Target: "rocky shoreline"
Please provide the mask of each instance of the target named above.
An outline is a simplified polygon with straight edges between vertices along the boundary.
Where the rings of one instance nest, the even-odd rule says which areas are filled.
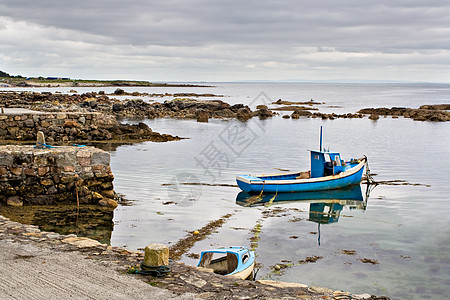
[[[153,286],[170,291],[176,295],[193,295],[201,299],[320,299],[361,299],[386,300],[388,297],[365,294],[353,294],[342,291],[334,291],[330,289],[305,285],[296,283],[289,283],[267,280],[248,281],[226,277],[212,273],[204,269],[186,265],[178,262],[170,262],[171,273],[164,277],[153,277],[148,275],[128,274],[129,280],[139,279]],[[37,226],[21,224],[0,216],[0,240],[2,244],[20,245],[21,248],[32,247],[40,252],[49,252],[55,255],[59,253],[77,253],[82,255],[75,261],[71,261],[71,264],[78,264],[89,263],[91,268],[96,265],[100,268],[108,267],[122,274],[131,273],[138,268],[144,257],[144,253],[106,245],[90,239],[73,235],[62,235],[50,232],[42,232]],[[38,255],[37,252],[18,257],[15,268]],[[4,287],[0,286],[0,296],[8,293],[11,298],[21,298],[21,295],[15,295],[14,290],[6,291]],[[3,256],[0,260],[0,266],[6,263]],[[67,274],[53,274],[62,278]],[[39,263],[34,268],[39,269]],[[68,284],[73,286],[73,282]]]
[[[416,121],[426,121],[441,122],[450,121],[449,104],[431,105],[423,105],[416,109],[394,107],[390,108],[364,108],[355,113],[348,113],[340,114],[319,112],[315,106],[324,104],[313,101],[305,102],[294,102],[279,100],[271,104],[277,106],[269,108],[265,105],[259,105],[254,111],[246,105],[242,104],[231,105],[221,100],[198,100],[199,97],[214,98],[223,97],[223,95],[186,93],[168,94],[127,93],[118,88],[113,94],[107,95],[103,92],[63,94],[46,92],[39,93],[35,92],[0,92],[0,106],[6,108],[24,108],[44,112],[77,112],[82,113],[95,112],[112,115],[118,118],[161,118],[165,117],[176,118],[196,119],[202,122],[206,122],[211,118],[236,118],[242,120],[247,120],[254,117],[258,117],[262,119],[272,117],[284,111],[292,111],[292,113],[282,115],[283,118],[299,119],[303,117],[327,119],[331,120],[339,118],[361,118],[368,117],[373,120],[377,120],[381,116],[386,116],[411,118]],[[172,96],[176,98],[161,103],[157,102],[147,102],[140,99],[120,100],[113,97],[122,95],[167,97]]]
[[[114,98],[110,98],[102,93],[69,94],[53,94],[48,92],[38,93],[24,92],[20,93],[14,92],[0,92],[0,106],[7,108],[25,108],[37,111],[52,112],[99,112],[114,115],[118,117],[135,118],[160,118],[164,117],[197,119],[201,121],[206,121],[210,118],[237,118],[246,120],[255,116],[264,117],[274,116],[272,112],[268,110],[265,105],[253,112],[248,106],[241,104],[231,105],[220,100],[207,100],[199,101],[195,99],[187,98],[176,98],[170,101],[151,103],[138,99],[123,101]]]

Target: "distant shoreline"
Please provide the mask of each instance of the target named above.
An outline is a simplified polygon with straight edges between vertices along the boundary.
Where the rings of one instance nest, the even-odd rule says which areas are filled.
[[[33,78],[29,79],[13,77],[2,77],[0,80],[0,86],[7,87],[46,87],[50,88],[63,87],[130,87],[214,87],[213,85],[191,84],[169,83],[154,83],[146,81],[115,80],[94,80],[62,79],[53,79]]]

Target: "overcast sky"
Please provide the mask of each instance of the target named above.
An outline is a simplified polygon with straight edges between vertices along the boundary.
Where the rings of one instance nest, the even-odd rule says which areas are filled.
[[[0,69],[12,75],[35,76],[55,76],[90,79],[137,79],[153,81],[226,81],[249,80],[337,80],[342,79],[450,82],[450,1],[446,0],[262,0],[258,1],[168,0],[159,1],[139,0],[80,0],[76,1],[26,0],[0,0]]]

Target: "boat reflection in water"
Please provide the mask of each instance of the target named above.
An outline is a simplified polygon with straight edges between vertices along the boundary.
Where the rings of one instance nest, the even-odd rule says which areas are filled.
[[[236,204],[248,207],[266,205],[270,205],[276,202],[277,204],[300,201],[306,203],[310,203],[310,211],[318,212],[321,208],[322,213],[326,207],[330,207],[333,210],[342,210],[342,207],[348,205],[355,208],[365,209],[366,201],[364,201],[360,185],[353,185],[353,186],[343,189],[309,192],[287,193],[272,194],[252,195],[245,192],[240,192],[236,198]]]
[[[367,205],[368,191],[364,200],[360,185],[354,185],[344,189],[309,192],[291,193],[270,194],[256,195],[251,195],[245,192],[240,192],[236,198],[236,204],[243,206],[250,207],[277,204],[285,204],[295,202],[309,203],[309,217],[308,221],[318,223],[318,242],[320,246],[320,224],[328,224],[338,222],[342,210],[346,206],[352,209],[358,209],[365,210]]]

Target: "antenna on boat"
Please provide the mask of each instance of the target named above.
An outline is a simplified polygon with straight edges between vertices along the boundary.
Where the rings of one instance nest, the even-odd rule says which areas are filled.
[[[320,152],[322,152],[322,125],[320,128]]]

